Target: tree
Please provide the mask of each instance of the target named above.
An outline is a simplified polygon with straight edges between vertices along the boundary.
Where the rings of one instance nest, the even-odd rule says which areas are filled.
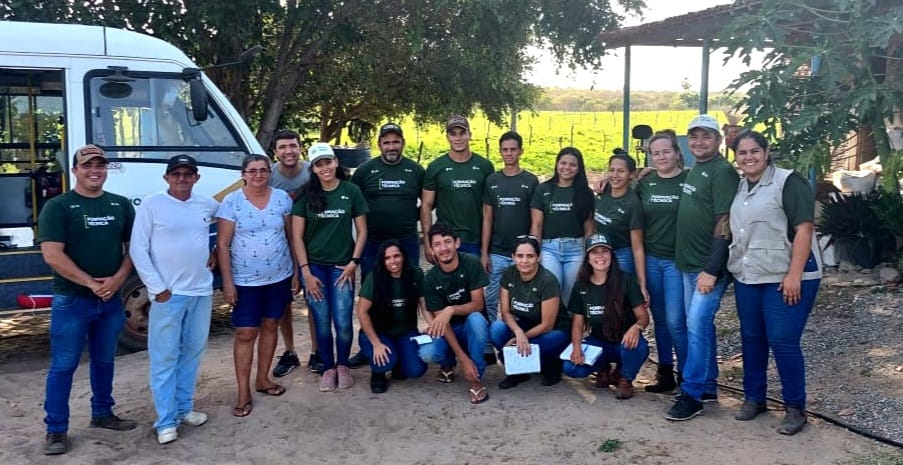
[[[898,1],[883,0],[863,1],[837,0],[763,0],[744,14],[739,14],[721,35],[729,57],[739,57],[748,64],[753,51],[767,49],[763,68],[743,73],[732,85],[733,89],[750,88],[738,107],[746,107],[747,125],[765,123],[767,136],[777,141],[776,149],[792,160],[797,168],[816,167],[821,171],[827,163],[831,148],[846,140],[849,133],[862,127],[870,128],[884,169],[885,186],[896,192],[901,157],[899,152],[892,152],[887,137],[887,121],[894,121],[894,112],[903,105],[900,35],[903,30],[903,8]]]
[[[247,120],[258,123],[257,137],[265,147],[281,121],[318,119],[322,141],[331,139],[352,120],[372,124],[386,117],[413,113],[420,122],[440,121],[453,112],[468,114],[479,108],[497,123],[513,108],[525,109],[538,99],[538,91],[521,77],[531,63],[524,51],[529,44],[545,46],[565,66],[599,68],[605,51],[597,33],[617,27],[623,18],[611,10],[615,2],[628,12],[638,12],[644,6],[641,0],[591,0],[579,2],[544,0],[239,0],[228,2],[209,0],[106,0],[102,2],[72,2],[68,0],[12,0],[0,14],[5,19],[103,24],[151,33],[182,48],[202,66],[232,59],[248,46],[258,43],[264,46],[264,53],[250,69],[232,68],[213,70],[209,74]]]

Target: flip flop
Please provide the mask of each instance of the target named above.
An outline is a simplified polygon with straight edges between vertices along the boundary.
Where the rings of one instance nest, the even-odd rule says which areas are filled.
[[[449,383],[453,383],[455,379],[455,373],[453,368],[447,371],[440,368],[436,381],[442,383],[448,384]]]
[[[249,401],[242,406],[237,406],[233,407],[232,415],[236,417],[245,417],[251,414],[253,409],[253,405],[251,401]]]
[[[277,384],[273,386],[268,388],[256,389],[256,392],[264,394],[270,396],[281,396],[286,392],[286,388],[284,386]]]
[[[489,395],[486,386],[482,386],[478,389],[469,388],[469,390],[471,397],[470,403],[475,405],[480,404],[485,402],[489,399]],[[482,398],[479,396],[484,395]]]

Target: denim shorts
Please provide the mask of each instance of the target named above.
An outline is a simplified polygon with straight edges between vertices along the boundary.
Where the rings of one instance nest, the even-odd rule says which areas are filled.
[[[283,314],[288,304],[292,302],[291,277],[275,283],[258,286],[236,286],[237,301],[232,311],[232,322],[234,327],[259,327],[262,318],[274,319],[278,320]]]

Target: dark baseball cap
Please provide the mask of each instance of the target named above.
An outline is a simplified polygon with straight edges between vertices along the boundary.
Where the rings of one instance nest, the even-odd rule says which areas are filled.
[[[593,249],[599,247],[604,247],[610,250],[612,249],[610,242],[605,235],[596,233],[588,237],[585,242],[585,252],[588,253]]]
[[[452,115],[448,120],[446,126],[446,132],[454,128],[461,128],[469,132],[470,130],[468,120],[464,116],[458,115]]]
[[[399,136],[403,138],[403,132],[400,126],[394,123],[387,123],[380,128],[379,133],[380,138],[387,134],[391,133],[395,133]]]
[[[181,155],[176,155],[170,159],[167,165],[166,172],[167,174],[174,170],[178,168],[183,167],[189,168],[192,172],[196,173],[198,172],[197,161],[192,157],[188,155],[183,154]]]

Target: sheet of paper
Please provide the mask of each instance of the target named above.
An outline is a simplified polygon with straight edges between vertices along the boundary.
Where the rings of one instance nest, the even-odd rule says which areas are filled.
[[[426,334],[420,334],[422,335],[414,336],[409,339],[415,342],[419,345],[423,345],[426,344],[433,342],[433,338],[430,335]]]
[[[506,375],[511,375],[533,373],[538,373],[541,371],[540,358],[540,350],[538,344],[530,344],[531,352],[529,356],[522,356],[518,354],[516,346],[507,346],[503,347],[503,352],[505,364],[505,371]]]
[[[584,343],[580,345],[584,354],[584,364],[589,365],[594,365],[602,354],[603,350],[601,347],[591,345]],[[570,360],[574,348],[573,344],[569,344],[560,355],[561,360]]]

